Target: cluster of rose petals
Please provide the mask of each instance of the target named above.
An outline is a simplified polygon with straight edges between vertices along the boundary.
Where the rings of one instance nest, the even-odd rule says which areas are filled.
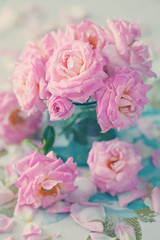
[[[119,193],[129,191],[134,189],[137,187],[138,181],[137,175],[140,169],[142,169],[140,152],[131,144],[117,139],[115,139],[110,141],[94,142],[90,151],[87,162],[88,163],[93,181],[102,193],[107,192],[113,196]]]
[[[29,116],[27,116],[25,112],[22,112],[19,105],[15,95],[11,92],[1,92],[0,95],[1,100],[0,103],[0,136],[6,144],[15,143],[19,142],[33,134],[40,126],[42,114],[38,112],[33,115]]]
[[[131,71],[130,72],[127,68],[123,68],[114,74],[106,81],[105,86],[96,92],[97,108],[96,107],[97,115],[97,119],[100,126],[103,132],[105,132],[112,128],[119,130],[126,128],[128,126],[133,126],[135,121],[139,118],[143,109],[145,104],[149,101],[146,95],[147,92],[152,86],[144,84],[142,80],[138,76],[135,72]]]
[[[51,121],[57,121],[62,119],[66,119],[70,117],[73,113],[75,109],[75,105],[73,105],[71,101],[66,98],[60,97],[56,97],[52,96],[48,101],[48,109]]]
[[[107,67],[107,71],[111,76],[115,70],[115,68],[121,69],[122,67],[126,66],[128,69],[136,71],[141,77],[155,77],[156,75],[151,70],[151,62],[152,61],[148,60],[150,56],[148,51],[148,47],[143,44],[143,42],[138,39],[141,35],[139,25],[138,23],[131,23],[127,21],[123,20],[112,20],[108,19],[107,24],[108,22],[108,28],[105,28],[108,41],[108,43],[104,49],[104,53],[107,57],[109,59],[109,63]]]
[[[103,70],[105,62],[102,53],[97,49],[93,50],[90,44],[79,40],[74,40],[68,42],[58,49],[48,61],[47,71],[47,75],[48,89],[53,95],[58,96],[66,97],[71,100],[82,103],[88,100],[89,97],[94,94],[94,92],[104,85],[104,81],[107,76]]]
[[[18,200],[18,204],[23,205],[29,205],[35,208],[43,207],[44,208],[51,206],[54,203],[60,200],[64,199],[65,195],[75,190],[76,188],[74,185],[75,178],[77,177],[77,167],[72,158],[69,158],[64,164],[61,158],[57,159],[56,155],[52,152],[48,153],[45,157],[42,153],[35,152],[34,153],[26,157],[16,164],[16,167],[20,175],[15,184],[16,184],[19,189]]]
[[[136,240],[136,237],[135,232],[133,227],[129,225],[126,225],[122,222],[120,222],[120,223],[116,225],[115,232],[115,233],[118,238],[118,239],[123,240]]]

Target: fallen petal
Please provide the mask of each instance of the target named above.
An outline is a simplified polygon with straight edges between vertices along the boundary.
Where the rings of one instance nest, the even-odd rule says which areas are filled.
[[[125,192],[118,194],[118,199],[120,207],[124,207],[135,200],[141,198],[145,198],[147,195],[147,186],[146,182],[140,179],[139,178],[138,185],[137,189],[135,189],[131,191]]]
[[[15,216],[27,222],[29,222],[33,219],[36,212],[36,209],[30,206],[24,205],[20,205],[18,202],[15,208],[14,215]]]
[[[90,233],[90,236],[92,240],[111,240],[114,238],[111,238],[105,234],[103,233]]]
[[[15,196],[12,191],[6,188],[0,180],[0,205],[4,204],[8,202],[9,202],[15,198]]]
[[[80,202],[87,202],[97,191],[97,189],[95,185],[89,178],[85,177],[77,177],[74,183],[78,188],[73,192],[70,193],[66,196],[65,201],[73,203]]]
[[[136,240],[136,237],[135,232],[133,227],[129,225],[126,225],[122,222],[121,222],[117,224],[115,229],[115,233],[117,237],[121,240]]]
[[[6,216],[2,214],[0,214],[0,232],[5,232],[9,230],[10,230],[11,225],[13,224],[13,220],[10,218],[9,218]]]
[[[158,213],[160,213],[160,189],[157,187],[156,187],[152,190],[151,197],[153,208],[153,210]]]
[[[68,203],[62,201],[58,201],[60,202],[57,202],[46,210],[48,211],[46,212],[51,213],[65,213],[70,212],[70,207],[72,206]]]

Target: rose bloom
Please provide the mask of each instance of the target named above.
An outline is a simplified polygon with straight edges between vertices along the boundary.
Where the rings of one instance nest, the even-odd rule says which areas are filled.
[[[104,80],[107,76],[103,70],[103,67],[105,63],[103,56],[99,50],[93,50],[90,44],[79,40],[75,40],[67,43],[60,48],[56,51],[55,51],[53,55],[48,62],[47,73],[48,89],[53,95],[57,96],[66,97],[71,100],[82,103],[86,101],[95,91],[104,85]]]
[[[60,200],[64,199],[65,195],[75,190],[76,188],[74,185],[75,178],[77,177],[77,167],[72,158],[69,158],[64,164],[61,158],[57,159],[55,154],[52,152],[48,153],[45,157],[42,153],[35,152],[16,163],[16,167],[20,175],[19,179],[15,183],[19,189],[18,200],[18,204],[23,205],[29,205],[35,208],[43,207],[44,208],[48,207],[54,203]]]
[[[38,110],[43,111],[45,110],[45,105],[42,99],[47,99],[49,95],[50,94],[46,91],[45,72],[45,67],[40,60],[36,59],[35,59],[28,63],[18,63],[16,66],[15,71],[13,77],[13,84],[14,92],[17,98],[22,109],[27,111],[30,114]]]
[[[35,114],[28,117],[24,112],[22,112],[20,108],[17,100],[15,95],[11,92],[1,92],[0,95],[1,100],[0,103],[0,136],[6,144],[17,143],[33,134],[40,127],[42,114],[40,112],[36,112]]]
[[[115,66],[119,69],[123,67],[123,66],[127,66],[130,70],[135,70],[139,76],[144,77],[156,77],[156,74],[151,71],[151,62],[152,61],[148,60],[150,56],[148,51],[148,47],[144,45],[145,44],[141,41],[136,39],[140,37],[140,34],[141,36],[140,29],[138,23],[132,23],[122,20],[110,20],[110,18],[107,22],[109,27],[105,29],[108,41],[104,50],[104,54],[106,55],[109,60],[109,64],[107,66],[107,74],[108,72],[111,76],[115,70]]]
[[[50,116],[50,120],[53,121],[57,121],[62,119],[66,119],[70,117],[73,113],[75,109],[75,105],[73,105],[71,101],[66,98],[58,97],[56,97],[52,96],[48,101],[48,109]]]
[[[136,149],[134,147],[132,144],[122,141],[115,139],[110,141],[94,142],[91,150],[90,150],[87,162],[89,166],[92,179],[96,185],[102,193],[107,192],[113,196],[119,193],[129,191],[137,187],[138,181],[137,175],[140,169],[142,169],[140,152]]]
[[[21,54],[20,57],[20,61],[25,62],[27,62],[26,63],[32,59],[38,58],[44,62],[42,63],[46,63],[51,55],[53,54],[54,50],[58,48],[61,44],[64,34],[63,32],[59,30],[57,33],[53,31],[53,32],[47,34],[37,42],[29,41],[26,46],[24,50]]]
[[[66,39],[75,40],[80,40],[86,42],[87,42],[91,45],[93,49],[100,48],[98,49],[103,49],[105,45],[107,40],[107,36],[103,28],[99,26],[95,23],[90,21],[85,20],[80,23],[81,24],[75,25],[68,25],[66,29],[65,35]]]
[[[127,68],[123,68],[118,72],[113,75],[106,81],[105,86],[96,92],[97,108],[96,106],[97,115],[97,119],[100,126],[103,132],[105,132],[112,128],[119,130],[126,128],[128,126],[133,126],[136,120],[140,117],[145,104],[149,101],[146,95],[147,91],[152,87],[149,85],[145,85],[135,72],[130,72]]]

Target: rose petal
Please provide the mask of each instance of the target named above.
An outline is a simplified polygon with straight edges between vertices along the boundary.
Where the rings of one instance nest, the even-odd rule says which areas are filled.
[[[77,177],[74,183],[76,184],[74,185],[79,187],[75,190],[75,191],[71,193],[66,196],[65,201],[73,203],[80,202],[87,202],[92,196],[93,195],[96,193],[97,189],[94,183],[86,177]]]
[[[0,180],[0,205],[1,205],[10,201],[14,199],[15,197],[15,196],[12,191],[6,188]]]
[[[105,220],[105,216],[106,216],[104,208],[99,204],[95,203],[81,203],[79,204],[73,204],[71,207],[71,215],[73,218],[75,222],[88,229],[91,231],[103,232],[103,223],[96,220],[101,220],[101,221]]]
[[[36,209],[30,206],[24,205],[20,205],[18,202],[15,208],[14,215],[15,216],[27,222],[29,222],[33,219],[36,212]]]
[[[147,195],[147,185],[144,181],[139,179],[138,183],[138,187],[135,189],[131,191],[125,192],[118,194],[118,199],[120,207],[124,207],[130,203],[131,202],[137,199],[146,197]]]
[[[13,220],[10,218],[9,218],[6,216],[2,214],[0,214],[0,232],[4,232],[8,231],[13,223]]]
[[[153,209],[155,212],[160,213],[160,189],[157,187],[156,187],[152,190],[151,197],[152,201]]]
[[[65,213],[70,212],[70,207],[72,206],[68,203],[61,201],[57,202],[55,204],[48,208],[47,212],[50,213]]]
[[[47,234],[43,231],[40,228],[37,224],[33,223],[30,223],[26,224],[23,230],[22,237],[23,237],[27,240],[46,240],[51,238],[51,236]]]
[[[4,239],[2,240],[14,240],[14,238],[10,236],[8,237],[7,237]]]
[[[103,233],[90,233],[90,236],[92,240],[110,240],[113,238],[111,238],[105,234]]]
[[[153,151],[152,156],[152,162],[155,167],[160,168],[160,149],[156,149],[158,150]]]
[[[115,233],[117,237],[121,240],[136,240],[135,232],[132,226],[128,225],[125,225],[125,224],[121,222],[117,224],[115,229]]]

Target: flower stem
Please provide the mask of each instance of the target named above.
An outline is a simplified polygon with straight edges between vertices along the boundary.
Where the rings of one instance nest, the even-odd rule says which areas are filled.
[[[34,144],[29,140],[31,139],[25,139],[24,142],[30,147],[34,149],[38,152],[41,152],[41,149],[39,148]]]

